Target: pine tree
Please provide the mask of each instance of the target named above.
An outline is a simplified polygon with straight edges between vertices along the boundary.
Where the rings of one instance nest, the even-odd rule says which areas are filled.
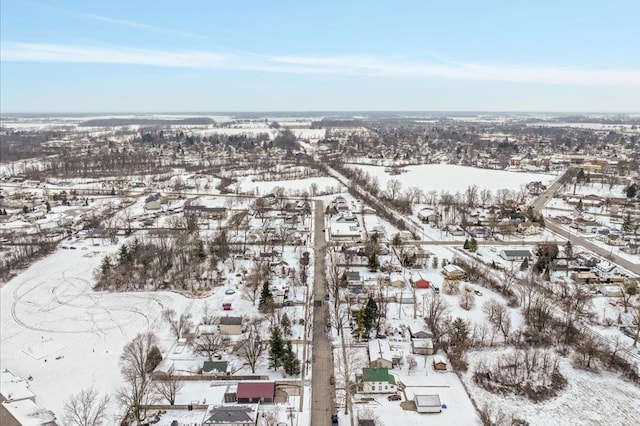
[[[457,317],[451,324],[451,327],[449,337],[450,345],[456,347],[461,348],[465,348],[468,342],[469,332],[467,322],[461,318]]]
[[[521,264],[520,269],[522,271],[527,270],[529,266],[529,263],[528,258],[525,257]]]
[[[265,281],[262,288],[259,304],[259,311],[262,313],[267,313],[273,311],[273,298],[271,292],[269,288],[269,282]]]
[[[282,361],[285,350],[284,342],[282,336],[280,329],[276,326],[272,331],[271,335],[269,353],[269,367],[274,369],[274,371],[282,365]]]
[[[284,335],[290,335],[291,333],[291,322],[286,313],[284,313],[281,319],[280,324],[282,328]]]
[[[109,273],[113,265],[111,263],[111,259],[108,255],[104,257],[100,267],[102,275],[105,275]]]
[[[432,260],[432,267],[433,269],[437,269],[438,267],[438,262],[439,264],[438,257],[436,256],[434,256]]]
[[[573,249],[572,245],[570,241],[567,241],[564,248],[564,255],[567,260],[569,260],[573,259],[574,256]]]
[[[364,309],[360,309],[356,314],[356,324],[352,332],[352,336],[360,338],[366,335],[364,324],[365,324],[365,313]]]
[[[374,299],[370,297],[364,309],[364,325],[363,323],[364,330],[367,336],[377,321],[379,316],[377,304]]]
[[[624,232],[629,233],[633,231],[633,222],[632,220],[629,212],[628,211],[623,220],[622,229]]]
[[[369,256],[368,261],[368,267],[370,271],[376,271],[379,267],[379,262],[377,253],[373,253]]]
[[[465,239],[465,241],[463,245],[463,249],[468,250],[469,250],[470,242],[469,244],[469,239]]]
[[[475,238],[471,238],[471,239],[469,242],[469,250],[472,252],[476,252],[478,247],[477,241]]]
[[[286,348],[284,352],[282,363],[286,374],[289,375],[296,375],[300,374],[300,362],[297,357],[292,348],[292,344],[289,339],[286,343]]]

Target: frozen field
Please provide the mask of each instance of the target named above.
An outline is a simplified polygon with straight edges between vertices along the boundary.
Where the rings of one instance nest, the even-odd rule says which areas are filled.
[[[534,403],[519,397],[492,394],[477,386],[473,381],[469,372],[463,375],[463,380],[467,385],[477,405],[481,408],[486,403],[491,407],[527,421],[532,426],[561,425],[599,425],[622,426],[640,424],[640,409],[638,405],[640,398],[640,388],[622,380],[607,372],[597,374],[573,369],[565,358],[560,361],[560,370],[568,380],[568,385],[558,396],[542,403]],[[482,357],[496,357],[496,351],[481,353],[469,353],[471,367]]]
[[[484,169],[446,164],[427,164],[429,165],[408,166],[404,168],[408,172],[397,175],[391,175],[385,172],[385,166],[352,165],[349,167],[357,167],[378,178],[382,189],[386,187],[387,182],[392,179],[396,179],[401,182],[403,188],[418,187],[425,192],[433,190],[438,192],[447,191],[452,193],[465,191],[468,186],[475,185],[481,190],[488,189],[494,191],[505,188],[516,191],[529,182],[534,181],[540,181],[544,184],[551,182],[556,176],[545,174],[512,172],[508,171]]]

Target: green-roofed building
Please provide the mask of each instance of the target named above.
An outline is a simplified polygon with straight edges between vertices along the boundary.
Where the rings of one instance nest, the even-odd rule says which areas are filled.
[[[204,361],[202,372],[205,373],[227,373],[228,362],[226,361]]]
[[[356,375],[356,380],[360,392],[367,393],[395,393],[397,390],[396,383],[396,379],[394,375],[390,374],[388,368],[363,368],[361,375]]]

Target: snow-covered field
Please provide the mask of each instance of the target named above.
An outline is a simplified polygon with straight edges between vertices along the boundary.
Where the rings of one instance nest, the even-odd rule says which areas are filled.
[[[240,179],[242,192],[256,191],[257,195],[264,195],[270,193],[276,186],[284,187],[287,194],[292,194],[298,191],[305,191],[309,192],[312,184],[315,183],[319,192],[328,192],[332,193],[341,192],[343,186],[335,178],[329,177],[313,177],[293,180],[275,181],[253,181],[250,176]]]
[[[475,185],[480,189],[489,189],[493,191],[504,188],[516,191],[529,182],[534,181],[541,181],[544,185],[550,182],[556,177],[548,174],[524,173],[485,169],[446,164],[427,164],[429,165],[408,166],[404,168],[408,171],[399,175],[391,175],[385,172],[385,167],[379,166],[357,165],[350,165],[350,167],[357,167],[378,178],[381,188],[385,188],[388,181],[395,179],[401,182],[403,188],[417,187],[426,192],[433,190],[440,192],[447,191],[452,193],[465,191],[468,186]]]
[[[618,378],[611,373],[604,372],[599,374],[573,369],[567,359],[561,359],[560,370],[568,380],[568,386],[556,397],[542,403],[534,403],[520,397],[499,395],[489,393],[475,384],[470,376],[474,366],[482,357],[496,357],[496,351],[469,353],[469,359],[472,360],[469,372],[463,375],[463,379],[477,405],[482,408],[485,403],[494,409],[513,415],[526,421],[532,426],[563,425],[597,425],[624,426],[640,424],[640,408],[637,403],[640,399],[640,388]]]

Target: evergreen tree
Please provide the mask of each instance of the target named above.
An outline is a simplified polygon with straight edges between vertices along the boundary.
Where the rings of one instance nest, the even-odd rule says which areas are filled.
[[[633,222],[632,220],[629,212],[628,211],[623,220],[622,229],[624,232],[629,233],[633,231]]]
[[[264,281],[259,302],[259,311],[262,313],[267,313],[273,311],[273,298],[271,292],[269,288],[269,281]]]
[[[465,239],[465,241],[463,245],[463,249],[468,250],[469,250],[470,242],[469,244],[469,239],[467,239],[469,238]]]
[[[292,348],[292,344],[289,339],[286,343],[286,348],[284,352],[283,357],[282,363],[286,374],[289,375],[296,375],[300,374],[300,362],[297,357]]]
[[[436,256],[434,256],[432,260],[432,267],[433,269],[437,269],[438,267],[438,262],[439,264],[438,257]]]
[[[106,255],[103,259],[101,265],[101,271],[102,275],[105,275],[109,273],[113,265],[112,265],[110,256]]]
[[[274,369],[274,371],[282,365],[282,360],[285,353],[285,348],[284,343],[280,329],[276,326],[272,331],[270,340],[269,357],[269,367]]]
[[[528,258],[525,257],[521,264],[520,269],[522,271],[527,270],[529,266],[529,263]]]
[[[360,309],[356,314],[356,324],[352,332],[352,336],[360,338],[366,335],[367,335],[367,333],[364,326],[365,322],[365,313],[364,309]]]
[[[124,265],[128,264],[132,260],[131,255],[126,244],[123,244],[119,252],[118,257],[118,262],[120,265]]]
[[[477,240],[474,238],[472,238],[469,242],[469,250],[472,252],[476,252],[478,247]]]
[[[468,343],[469,333],[468,325],[466,321],[458,317],[451,324],[449,336],[449,341],[452,346],[461,349],[466,348]]]
[[[632,184],[628,186],[625,191],[626,193],[626,197],[629,198],[634,198],[637,194],[638,190],[635,184]]]
[[[370,297],[364,309],[364,322],[363,327],[364,325],[365,334],[368,335],[370,331],[376,323],[378,319],[379,315],[378,308],[377,304],[374,299]]]
[[[375,253],[371,253],[373,254],[369,255],[368,262],[368,267],[370,271],[375,271],[379,268],[379,264],[378,255]]]
[[[286,313],[284,313],[281,319],[280,324],[282,328],[284,335],[290,335],[291,333],[291,322]]]
[[[573,259],[574,256],[573,247],[570,241],[567,241],[567,242],[564,247],[564,255],[567,260],[569,260]]]

